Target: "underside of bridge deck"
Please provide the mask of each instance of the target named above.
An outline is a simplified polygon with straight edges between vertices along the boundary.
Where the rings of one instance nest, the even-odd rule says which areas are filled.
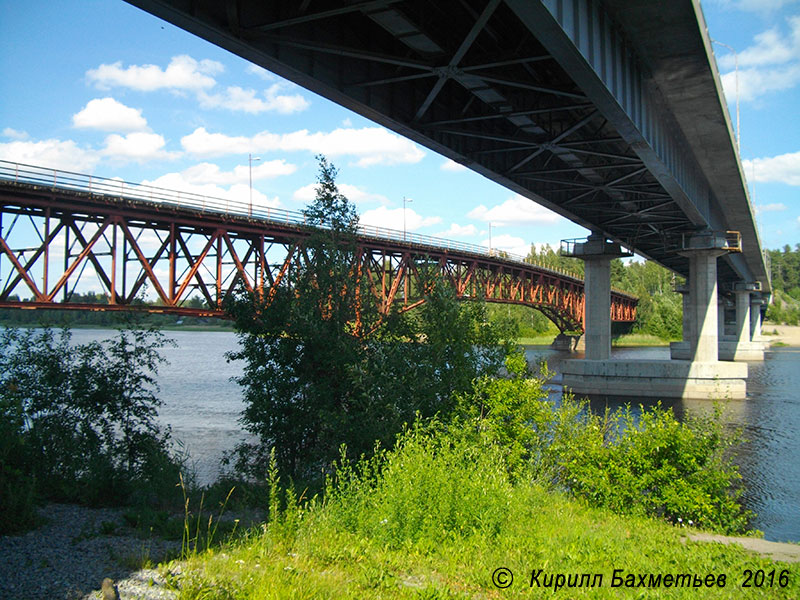
[[[487,0],[306,0],[294,2],[245,0],[127,0],[140,7],[388,127],[609,238],[619,242],[685,276],[689,269],[688,259],[678,253],[683,236],[705,229],[741,231],[745,252],[720,259],[719,275],[721,282],[761,281],[765,290],[769,285],[751,210],[732,139],[715,66],[708,60],[708,40],[696,0],[638,2],[630,13],[622,0]]]

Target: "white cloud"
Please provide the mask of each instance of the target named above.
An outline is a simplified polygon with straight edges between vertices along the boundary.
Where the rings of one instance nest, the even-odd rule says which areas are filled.
[[[449,229],[436,234],[437,237],[444,237],[446,238],[475,236],[478,232],[477,228],[472,223],[465,226],[462,226],[455,223],[452,223]]]
[[[73,125],[77,128],[97,129],[103,131],[129,132],[136,131],[142,131],[147,129],[147,121],[142,115],[142,111],[127,106],[110,97],[90,100],[83,109],[72,117]]]
[[[14,141],[7,143],[0,143],[0,159],[44,167],[77,172],[91,172],[100,160],[100,155],[94,150],[79,147],[73,140],[65,140],[49,139],[35,142],[31,141]]]
[[[530,243],[526,243],[524,239],[507,234],[501,235],[493,235],[491,239],[491,248],[495,250],[500,250],[508,252],[512,254],[524,257],[530,252]],[[490,240],[487,238],[481,242],[481,245],[488,247],[490,246]]]
[[[234,137],[219,133],[210,133],[202,127],[182,138],[181,143],[186,151],[197,156],[208,157],[239,153],[281,151],[304,151],[323,154],[330,158],[342,156],[351,156],[357,159],[354,164],[363,167],[380,164],[388,165],[418,163],[426,154],[410,141],[379,127],[366,127],[358,129],[348,129],[338,128],[329,132],[319,132],[311,133],[307,129],[284,134],[277,134],[266,131],[258,133],[251,137],[238,136]]]
[[[772,203],[768,204],[762,205],[757,205],[755,208],[757,213],[776,212],[781,212],[787,210],[787,206],[782,203]]]
[[[274,81],[277,77],[269,71],[259,66],[252,63],[249,63],[245,69],[246,73],[254,75],[266,81]]]
[[[233,137],[218,133],[209,133],[202,127],[181,139],[181,146],[189,153],[197,156],[214,157],[230,154],[244,154],[253,151],[265,151],[264,147],[254,148],[250,138],[242,136]]]
[[[163,136],[153,133],[135,132],[124,136],[117,134],[110,134],[105,141],[105,147],[102,151],[102,155],[117,161],[128,162],[126,161],[145,162],[152,160],[167,160],[176,158],[181,154],[174,152],[169,152],[164,149],[166,142]]]
[[[169,173],[151,181],[143,181],[142,184],[161,188],[225,200],[231,200],[231,204],[224,205],[233,212],[243,213],[247,211],[249,205],[251,190],[248,184],[237,183],[226,188],[212,183],[199,184],[187,179],[184,173]],[[253,209],[258,209],[270,207],[275,208],[281,207],[278,196],[270,198],[253,187],[252,192]]]
[[[338,191],[350,201],[358,205],[373,203],[378,203],[384,205],[389,204],[389,199],[385,196],[378,194],[368,192],[360,187],[349,184],[343,183],[337,185]],[[293,200],[299,202],[307,204],[315,200],[317,184],[308,184],[295,191],[293,195]]]
[[[480,205],[468,213],[468,217],[497,225],[526,224],[536,224],[555,223],[562,219],[559,215],[526,198],[516,194],[501,204],[488,208],[484,205]]]
[[[360,216],[360,223],[364,225],[391,229],[396,230],[402,230],[404,221],[404,208],[389,209],[385,205],[380,207],[366,211]],[[431,217],[423,217],[410,208],[405,208],[405,227],[406,231],[413,231],[420,228],[436,224],[441,222],[441,218],[437,216]]]
[[[727,9],[735,8],[740,10],[765,14],[773,13],[785,6],[796,2],[799,0],[709,0],[709,3],[717,4]]]
[[[782,183],[795,186],[800,186],[800,152],[795,152],[767,158],[760,158],[743,161],[743,168],[746,172],[754,174],[755,181],[760,182],[773,182]]]
[[[720,54],[718,61],[720,67],[729,70],[721,76],[726,96],[731,102],[736,98],[737,82],[736,63],[738,59],[738,92],[740,101],[750,101],[766,94],[791,88],[800,83],[800,16],[794,16],[787,19],[789,31],[786,35],[776,27],[753,36],[754,43],[735,55],[726,49],[725,53],[715,50]]]
[[[467,167],[454,161],[448,159],[440,165],[440,169],[444,171],[455,172],[459,172],[467,170]]]
[[[288,114],[303,111],[311,105],[301,94],[287,95],[278,94],[282,84],[276,83],[263,92],[263,98],[256,96],[257,92],[252,89],[246,89],[236,86],[228,87],[223,93],[211,94],[202,91],[197,95],[202,108],[223,108],[234,111],[241,111],[253,114],[265,112],[276,112],[280,114]]]
[[[28,139],[29,135],[27,132],[16,130],[7,126],[3,131],[2,134],[5,137],[15,140],[23,141]]]
[[[227,87],[224,91],[213,93],[209,91],[217,85],[214,76],[224,71],[224,66],[216,61],[205,59],[199,61],[187,55],[180,55],[172,58],[166,68],[151,64],[123,66],[121,61],[110,64],[103,64],[86,72],[87,80],[100,89],[110,89],[114,87],[121,87],[147,92],[165,89],[175,92],[195,92],[202,108],[220,108],[254,114],[270,111],[282,114],[289,114],[305,110],[311,104],[300,94],[279,93],[290,84],[282,82],[275,83],[260,94],[255,90],[234,86]],[[252,65],[246,71],[266,80],[275,80],[274,76],[262,69]]]
[[[739,98],[741,102],[751,101],[770,93],[783,91],[795,87],[800,81],[800,63],[767,69],[739,69],[738,80]],[[724,73],[721,78],[726,98],[729,102],[735,101],[737,85],[735,72]]]
[[[199,61],[187,55],[180,55],[172,58],[166,69],[150,64],[141,66],[133,65],[124,68],[121,61],[110,64],[101,64],[98,68],[87,71],[86,75],[88,80],[100,89],[109,89],[115,86],[124,87],[141,91],[153,91],[161,89],[199,91],[213,87],[217,83],[212,76],[222,72],[224,68],[221,63],[207,59]]]
[[[184,180],[193,184],[205,184],[228,185],[239,183],[249,185],[251,174],[249,165],[238,165],[231,171],[222,171],[218,165],[206,162],[192,166],[181,173]],[[263,162],[254,162],[252,169],[252,180],[256,181],[294,173],[298,167],[282,159]]]

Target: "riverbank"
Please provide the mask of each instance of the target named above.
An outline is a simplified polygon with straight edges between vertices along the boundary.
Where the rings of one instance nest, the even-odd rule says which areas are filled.
[[[435,539],[409,539],[400,548],[378,542],[367,531],[340,526],[322,506],[267,526],[259,524],[242,537],[207,552],[197,552],[183,560],[158,562],[181,548],[180,544],[142,535],[126,526],[122,510],[50,505],[41,511],[49,522],[25,535],[0,537],[0,598],[97,599],[103,577],[114,578],[124,600],[152,600],[235,597],[440,598],[530,598],[532,593],[553,592],[554,576],[589,573],[581,588],[565,588],[554,597],[590,596],[594,598],[641,597],[641,588],[622,586],[611,588],[614,576],[651,575],[663,583],[667,574],[725,577],[726,587],[680,585],[661,592],[667,598],[759,598],[797,598],[800,591],[800,545],[776,544],[755,538],[728,538],[647,518],[622,517],[536,486],[527,486],[511,495],[509,513],[496,532],[440,532]],[[774,570],[773,582],[743,587],[749,572],[768,575]]]
[[[38,511],[43,524],[25,534],[12,536],[0,536],[0,598],[32,598],[71,599],[82,598],[99,587],[104,578],[109,577],[115,580],[141,576],[133,575],[145,567],[180,553],[181,541],[168,541],[151,534],[145,535],[129,526],[124,517],[124,509],[93,509],[75,505],[49,504]],[[169,597],[164,595],[152,595],[151,600]],[[126,599],[139,596],[123,595]]]
[[[555,597],[642,598],[641,577],[652,593],[665,598],[797,598],[800,591],[800,564],[773,560],[736,544],[710,543],[694,536],[708,536],[689,528],[674,527],[653,519],[617,516],[533,486],[514,493],[508,515],[496,532],[439,530],[434,537],[408,538],[393,545],[380,542],[368,530],[341,526],[324,509],[303,514],[296,523],[279,522],[252,532],[246,539],[210,553],[201,553],[180,563],[161,567],[184,599],[244,597],[254,600],[279,597],[377,598],[528,598],[556,592]]]
[[[632,333],[612,338],[612,347],[664,347],[669,346],[670,341],[648,334],[636,333]],[[522,337],[518,338],[517,343],[524,346],[551,346],[558,332],[531,337]]]
[[[765,323],[762,328],[762,333],[765,340],[771,344],[776,345],[781,345],[793,347],[800,347],[800,326],[778,325],[769,323]]]

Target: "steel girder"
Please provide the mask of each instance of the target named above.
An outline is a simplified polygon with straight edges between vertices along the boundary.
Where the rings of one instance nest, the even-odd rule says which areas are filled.
[[[33,308],[67,308],[89,310],[143,310],[187,315],[224,317],[223,301],[240,283],[250,291],[266,295],[268,300],[281,285],[291,288],[293,275],[310,261],[303,242],[313,230],[303,225],[218,214],[200,214],[197,210],[178,208],[138,199],[118,198],[69,189],[8,182],[0,185],[0,307]],[[361,235],[358,239],[353,277],[366,280],[381,314],[387,315],[393,307],[405,312],[422,304],[426,277],[432,276],[454,288],[458,298],[524,305],[540,310],[563,331],[583,331],[583,282],[577,277],[535,265],[506,260],[501,256],[486,256]],[[94,277],[102,288],[108,304],[82,304],[72,300],[79,281]],[[612,320],[628,322],[635,320],[637,299],[621,292],[612,293]],[[144,305],[137,300],[147,287],[158,296],[159,306]]]
[[[687,142],[688,119],[672,113],[674,101],[648,69],[654,63],[652,51],[643,58],[645,43],[631,44],[632,32],[620,26],[627,5],[624,0],[352,0],[317,0],[310,2],[243,0],[127,0],[127,1],[351,109],[474,170],[588,228],[596,230],[686,276],[689,262],[675,251],[678,236],[705,228],[730,229],[730,205],[743,206],[734,222],[745,238],[745,257],[726,257],[720,265],[720,280],[760,279],[768,287],[760,246],[735,153],[731,156],[726,108],[720,105],[718,78],[704,46],[692,50],[706,104],[715,105],[712,136],[698,132]],[[681,35],[708,42],[695,0],[647,1],[628,4],[636,14],[649,10],[666,32],[679,23]],[[695,157],[705,138],[726,139],[728,146],[698,161]],[[724,156],[725,166],[712,162],[716,155]],[[642,25],[629,19],[625,26],[634,29]],[[725,186],[733,171],[739,179]]]

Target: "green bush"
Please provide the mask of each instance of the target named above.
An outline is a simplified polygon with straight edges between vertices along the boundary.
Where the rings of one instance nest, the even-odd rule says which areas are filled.
[[[628,407],[603,415],[592,414],[585,405],[580,405],[582,412],[575,414],[573,425],[555,427],[551,452],[555,454],[551,462],[556,464],[556,478],[560,485],[575,495],[586,498],[595,506],[606,506],[621,514],[645,514],[663,518],[673,523],[683,523],[730,533],[745,531],[752,514],[738,503],[741,492],[737,485],[740,476],[727,451],[738,438],[726,432],[718,411],[712,416],[688,416],[680,423],[670,411],[657,407],[642,410],[637,417]],[[568,401],[566,410],[574,412]]]
[[[340,446],[345,444],[351,460],[373,451],[376,440],[389,447],[404,425],[420,416],[449,415],[453,407],[453,394],[467,391],[476,377],[500,369],[506,347],[499,342],[508,335],[489,320],[484,302],[458,302],[453,287],[432,276],[435,269],[418,264],[411,284],[426,301],[410,313],[399,313],[399,300],[386,315],[372,293],[381,282],[357,276],[359,260],[354,236],[358,220],[353,206],[335,186],[336,169],[321,156],[316,198],[305,211],[309,224],[331,226],[309,234],[299,255],[304,257],[280,283],[254,293],[244,289],[226,301],[226,309],[235,321],[241,345],[228,357],[244,361],[243,375],[236,380],[242,386],[245,405],[241,420],[244,428],[257,439],[240,445],[230,458],[238,471],[252,480],[266,472],[273,449],[281,475],[317,487],[337,457]]]
[[[606,507],[622,514],[649,515],[675,523],[686,523],[723,532],[744,532],[752,514],[740,505],[740,476],[729,451],[739,440],[738,434],[725,431],[719,408],[709,416],[687,416],[682,423],[659,405],[634,413],[629,407],[599,415],[590,410],[587,401],[577,401],[567,394],[559,407],[545,400],[541,382],[526,378],[520,366],[510,359],[507,378],[483,378],[476,380],[472,392],[459,396],[458,419],[466,424],[466,429],[476,433],[475,443],[489,443],[501,450],[510,473],[514,478],[527,477],[534,478],[585,499],[593,506]]]
[[[5,329],[0,340],[0,408],[4,431],[0,460],[4,463],[0,484],[4,489],[14,484],[21,492],[4,497],[17,504],[13,511],[16,519],[25,520],[32,507],[32,489],[42,499],[80,502],[94,505],[113,504],[138,499],[148,502],[174,488],[181,462],[170,450],[170,433],[160,429],[155,420],[160,401],[155,394],[157,388],[152,377],[161,361],[158,349],[168,342],[154,330],[122,330],[111,340],[72,346],[70,331],[56,332],[48,328],[42,330]]]

